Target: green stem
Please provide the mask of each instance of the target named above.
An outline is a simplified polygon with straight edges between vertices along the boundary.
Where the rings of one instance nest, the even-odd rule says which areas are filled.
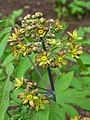
[[[42,76],[40,73],[37,68],[34,64],[31,58],[30,57],[29,55],[28,57],[32,65],[37,73],[41,80],[43,80],[43,81],[46,85],[46,81],[45,83]]]

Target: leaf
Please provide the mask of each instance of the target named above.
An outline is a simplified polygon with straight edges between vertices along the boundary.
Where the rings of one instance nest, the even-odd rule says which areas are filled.
[[[78,116],[79,114],[73,106],[68,104],[63,104],[63,107],[66,113],[71,117]]]
[[[55,88],[56,88],[56,92],[59,92],[60,90],[64,90],[68,88],[70,86],[72,79],[73,81],[73,76],[74,72],[73,71],[65,74],[63,74],[63,75],[58,77],[56,81]]]
[[[8,76],[11,76],[14,70],[14,67],[12,63],[10,63],[5,66],[6,68],[6,72]]]
[[[8,77],[5,83],[2,94],[2,97],[0,101],[1,101],[0,104],[0,120],[4,120],[4,117],[7,109],[9,105],[9,94],[12,89],[12,83],[10,81],[9,77]]]
[[[4,66],[8,64],[16,58],[11,54],[9,54],[4,60],[2,64],[2,66]]]
[[[83,85],[90,86],[90,77],[81,77],[80,76],[79,81],[81,81]]]
[[[21,100],[19,99],[18,98],[19,93],[22,93],[23,91],[23,89],[19,88],[21,89],[16,89],[12,92],[11,97],[13,101],[17,104],[21,104]]]
[[[90,54],[86,53],[83,53],[80,57],[81,61],[82,59],[83,64],[90,65]]]
[[[82,71],[86,71],[87,69],[87,68],[84,64],[80,58],[75,58],[79,65]]]
[[[20,17],[18,16],[22,15],[23,11],[23,9],[18,9],[20,10],[14,10],[10,16],[8,18],[8,22],[11,24],[9,25],[14,25],[17,17]]]
[[[74,78],[71,82],[71,86],[76,89],[81,90],[82,90],[82,82],[78,79]]]
[[[57,103],[53,102],[52,104],[51,102],[50,109],[49,120],[66,120],[65,117],[65,113],[61,107],[60,109],[60,107]]]
[[[49,107],[47,105],[46,108],[43,110],[36,112],[36,113],[32,118],[31,120],[49,120]]]
[[[7,36],[6,34],[0,43],[0,58],[1,58],[4,52],[5,48],[7,44],[7,41],[9,37],[9,34],[7,34]]]
[[[0,38],[7,34],[11,31],[11,27],[8,27],[4,28],[4,29],[0,31]]]
[[[63,101],[63,103],[72,104],[76,105],[86,110],[90,110],[90,98],[87,98],[87,96],[90,96],[90,90],[86,89],[88,90],[82,90],[70,89],[66,89],[68,90],[61,91],[60,90],[58,94],[57,92],[57,101],[60,105]]]
[[[15,74],[17,78],[22,78],[20,77],[24,76],[25,72],[30,68],[32,67],[32,66],[28,58],[26,56],[25,58],[21,58],[21,59],[16,69],[16,73]]]
[[[78,42],[83,46],[90,46],[90,39],[85,39],[83,40]]]

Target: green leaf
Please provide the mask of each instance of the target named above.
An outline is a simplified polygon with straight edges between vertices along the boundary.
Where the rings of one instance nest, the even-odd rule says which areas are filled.
[[[10,101],[9,94],[12,89],[12,83],[10,81],[9,77],[8,77],[5,83],[2,94],[2,97],[0,101],[1,101],[0,104],[0,120],[4,120],[4,117],[7,109],[9,105],[9,99]]]
[[[63,104],[63,107],[66,113],[71,117],[78,116],[79,114],[73,106],[68,104]]]
[[[19,93],[22,93],[23,91],[23,89],[21,87],[20,89],[16,89],[12,92],[11,97],[13,101],[17,104],[21,104],[21,100],[19,99],[18,98]]]
[[[7,41],[9,37],[9,34],[7,34],[7,36],[6,34],[0,43],[0,58],[1,58],[4,52],[5,48],[7,44]]]
[[[64,90],[68,88],[70,86],[72,79],[73,81],[73,76],[74,72],[73,71],[65,74],[63,74],[63,75],[58,77],[56,81],[55,88],[56,88],[56,92],[59,92],[60,90]]]
[[[57,103],[54,102],[50,104],[50,109],[49,120],[66,120],[65,117],[65,113],[63,109],[61,108],[60,107]]]
[[[81,41],[78,42],[83,46],[89,46],[90,44],[90,39],[85,39]]]
[[[82,59],[83,64],[90,65],[90,54],[86,53],[83,53],[80,57],[81,61]]]
[[[2,66],[4,66],[8,64],[16,58],[11,54],[9,54],[4,60],[2,64]]]
[[[49,107],[47,105],[46,108],[43,110],[36,112],[36,115],[35,113],[31,120],[49,120]]]
[[[28,58],[26,56],[25,58],[21,58],[21,59],[16,69],[16,73],[15,74],[17,78],[22,78],[20,77],[24,76],[25,72],[30,68],[32,67],[32,66]]]
[[[76,60],[78,63],[82,71],[86,71],[87,69],[87,68],[84,64],[80,58],[76,58]]]
[[[9,25],[14,25],[16,21],[16,18],[20,16],[21,14],[22,16],[23,10],[24,9],[21,9],[13,11],[11,15],[8,17],[8,22],[11,24]]]
[[[78,79],[74,78],[71,82],[71,86],[76,89],[81,90],[82,90],[82,82]]]
[[[14,67],[12,63],[10,63],[5,66],[6,68],[6,72],[8,76],[11,76],[14,70]]]
[[[0,31],[0,38],[4,36],[2,35],[4,35],[8,34],[11,30],[11,27],[8,27],[4,28],[4,29]]]
[[[63,103],[72,104],[73,104],[82,108],[86,110],[90,110],[90,98],[87,98],[87,96],[90,96],[90,90],[78,90],[72,89],[68,89],[64,91],[59,91],[59,93],[57,93],[57,101],[60,105],[63,101]]]

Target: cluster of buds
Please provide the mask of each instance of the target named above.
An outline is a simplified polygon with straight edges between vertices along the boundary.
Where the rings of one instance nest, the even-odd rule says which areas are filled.
[[[31,14],[26,15],[22,20],[21,25],[19,28],[15,28],[14,32],[12,34],[9,39],[10,44],[13,52],[14,54],[17,58],[21,55],[24,56],[29,55],[33,52],[36,53],[36,64],[40,66],[41,67],[45,68],[50,67],[61,67],[64,63],[64,66],[67,62],[67,54],[71,54],[73,58],[77,58],[82,54],[83,50],[81,46],[76,42],[76,40],[80,40],[81,38],[80,36],[79,38],[76,30],[73,31],[73,33],[68,32],[69,37],[70,37],[68,41],[66,42],[57,38],[56,37],[56,33],[60,32],[63,28],[61,23],[58,19],[54,20],[55,19],[49,19],[49,20],[44,18],[42,13],[41,12],[37,12],[33,15],[29,15]]]
[[[16,81],[15,84],[16,89],[19,89],[20,87],[24,88],[24,92],[20,93],[19,93],[18,97],[22,102],[22,104],[27,105],[31,106],[30,107],[30,109],[35,109],[37,111],[41,109],[44,109],[46,104],[49,104],[49,97],[48,97],[44,94],[39,92],[39,90],[37,86],[37,83],[32,81],[27,80],[29,79],[24,79],[23,77],[20,79],[16,78],[15,81]]]

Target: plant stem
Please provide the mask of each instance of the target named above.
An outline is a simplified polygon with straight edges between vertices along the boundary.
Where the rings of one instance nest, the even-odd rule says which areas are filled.
[[[44,88],[37,86],[39,89],[46,91],[51,91]]]
[[[48,68],[47,71],[48,69],[48,74],[50,82],[51,88],[53,94],[52,95],[54,101],[56,101],[55,91],[54,84],[54,79],[53,81],[51,70],[49,66]]]
[[[42,76],[35,65],[34,64],[31,58],[30,57],[29,55],[28,57],[32,65],[37,73],[41,80],[43,80],[44,84],[46,84],[47,85]]]
[[[49,67],[47,68],[49,79],[51,87],[52,95],[54,101],[56,101],[55,90],[54,85],[54,81],[52,77],[52,75],[51,68]],[[43,42],[43,38],[41,38],[42,45],[44,50],[47,52],[44,41]]]
[[[8,111],[6,111],[7,115],[11,118],[12,117]]]

